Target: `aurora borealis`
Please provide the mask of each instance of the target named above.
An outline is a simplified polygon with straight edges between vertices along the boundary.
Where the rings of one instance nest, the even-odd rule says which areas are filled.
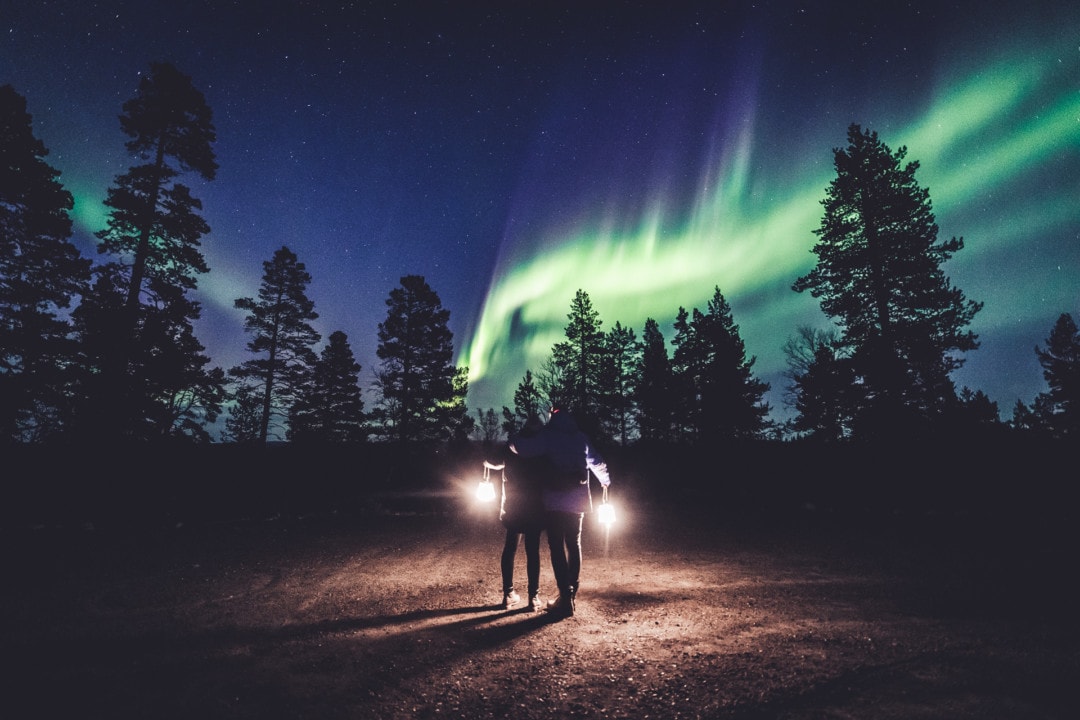
[[[542,251],[525,258],[511,257],[493,282],[474,340],[465,357],[475,383],[525,367],[537,368],[563,334],[570,299],[578,288],[586,288],[601,317],[640,330],[648,316],[670,324],[679,306],[704,308],[716,283],[730,300],[748,348],[759,348],[757,371],[776,383],[784,367],[775,329],[823,323],[813,299],[790,292],[791,281],[811,268],[810,249],[831,167],[808,167],[786,191],[763,201],[747,188],[770,181],[755,175],[753,154],[759,151],[749,129],[731,145],[730,155],[714,158],[715,176],[702,175],[699,194],[674,212],[663,211],[663,187],[656,188],[658,200],[634,228],[615,228],[611,222],[556,231]],[[948,268],[951,278],[970,296],[987,303],[976,324],[981,336],[1011,335],[1010,328],[1044,321],[1055,300],[1069,313],[1076,298],[1080,248],[1064,244],[1053,251],[1059,262],[1040,278],[1038,292],[1024,282],[993,282],[1011,276],[1009,264],[1031,262],[1028,252],[1059,233],[1079,244],[1080,183],[1076,177],[1051,187],[1040,199],[1013,190],[1069,156],[1074,170],[1080,145],[1080,94],[1075,83],[1080,62],[1074,50],[1071,72],[1061,66],[1064,48],[1050,45],[1044,48],[1042,60],[1020,52],[999,54],[969,76],[955,79],[918,117],[888,133],[893,148],[907,145],[910,159],[919,159],[921,184],[930,187],[943,236],[966,235],[967,246]],[[605,268],[600,277],[593,277],[589,267]]]
[[[667,338],[678,307],[702,307],[717,286],[729,301],[757,375],[773,386],[767,399],[782,414],[784,343],[800,325],[825,325],[815,300],[789,288],[810,267],[821,200],[833,175],[832,154],[854,121],[921,164],[916,179],[929,188],[942,238],[962,236],[966,245],[944,269],[969,299],[985,303],[972,327],[982,342],[955,377],[958,385],[986,391],[1006,419],[1017,399],[1028,402],[1045,387],[1034,353],[1061,312],[1080,313],[1080,12],[1070,2],[911,4],[896,9],[851,2],[671,3],[599,3],[586,10],[551,4],[422,3],[399,9],[361,2],[330,9],[303,3],[198,3],[46,2],[0,16],[0,80],[26,96],[36,129],[73,196],[80,245],[90,256],[107,186],[126,166],[116,116],[151,60],[168,57],[202,88],[216,117],[219,178],[194,187],[212,229],[203,246],[212,271],[199,282],[205,317],[196,330],[217,364],[227,367],[245,358],[236,297],[255,294],[263,261],[287,244],[308,267],[322,335],[343,328],[367,374],[375,364],[376,325],[385,317],[384,299],[403,274],[423,274],[448,307],[461,364],[470,366],[470,409],[506,406],[526,369],[536,370],[561,335],[575,290],[587,291],[607,329],[617,321],[639,334],[647,317],[657,319]]]

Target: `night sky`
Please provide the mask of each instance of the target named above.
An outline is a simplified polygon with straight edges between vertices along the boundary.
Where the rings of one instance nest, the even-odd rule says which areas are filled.
[[[182,2],[47,2],[7,3],[0,13],[0,80],[27,98],[34,130],[75,201],[75,241],[87,257],[98,257],[92,232],[105,227],[103,199],[114,178],[131,166],[117,118],[152,61],[167,60],[193,79],[213,111],[220,171],[211,184],[186,176],[212,230],[202,244],[211,272],[199,278],[203,315],[195,330],[216,364],[226,369],[251,357],[234,298],[256,296],[264,263],[284,244],[308,267],[321,335],[343,329],[364,371],[365,401],[371,408],[377,327],[386,315],[385,299],[405,274],[423,275],[449,311],[459,363],[471,367],[470,409],[512,405],[512,393],[527,369],[537,370],[563,332],[574,293],[585,289],[608,330],[616,321],[640,334],[647,316],[657,319],[668,340],[678,307],[704,309],[716,286],[724,293],[778,419],[784,416],[784,343],[800,325],[827,326],[816,300],[789,288],[809,268],[835,147],[845,147],[848,124],[857,123],[922,165],[915,178],[929,189],[942,239],[963,236],[966,246],[944,269],[968,299],[986,303],[971,327],[982,341],[953,379],[990,396],[1007,420],[1017,399],[1028,403],[1046,387],[1034,353],[1062,312],[1080,315],[1080,2],[826,2],[460,3]]]

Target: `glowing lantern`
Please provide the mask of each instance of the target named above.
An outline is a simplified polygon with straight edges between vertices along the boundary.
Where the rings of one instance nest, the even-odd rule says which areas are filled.
[[[496,492],[490,474],[491,470],[495,470],[504,471],[505,464],[494,465],[484,460],[483,476],[477,488],[476,495],[477,499],[482,502],[490,502],[496,498]]]
[[[615,522],[615,514],[613,506],[608,502],[608,488],[604,486],[601,504],[597,507],[598,517],[598,521],[603,525],[609,528]]]

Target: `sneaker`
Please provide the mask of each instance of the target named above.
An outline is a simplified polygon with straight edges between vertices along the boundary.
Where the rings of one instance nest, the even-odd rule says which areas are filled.
[[[520,595],[515,590],[511,590],[504,594],[502,604],[504,608],[509,608],[519,603],[521,599]]]
[[[546,611],[556,615],[567,617],[573,616],[575,609],[572,595],[560,594],[558,598],[547,603],[546,607]]]
[[[541,609],[542,605],[541,599],[538,594],[530,594],[527,607],[531,611],[537,611]]]

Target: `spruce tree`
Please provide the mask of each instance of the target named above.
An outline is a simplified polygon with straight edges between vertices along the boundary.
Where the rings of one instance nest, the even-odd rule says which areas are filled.
[[[380,432],[388,439],[401,443],[451,440],[472,428],[464,403],[467,386],[466,378],[453,364],[453,337],[448,325],[450,312],[444,308],[437,294],[421,275],[409,275],[401,278],[399,287],[392,290],[386,302],[388,309],[386,319],[378,325],[377,355],[382,363],[376,373],[376,384],[380,394],[375,412]]]
[[[231,395],[231,400],[225,420],[225,426],[222,436],[222,441],[240,444],[253,444],[259,441],[262,416],[262,393],[259,386],[249,380],[236,383]]]
[[[792,285],[795,292],[807,291],[820,300],[823,311],[840,325],[844,350],[851,358],[857,384],[865,396],[858,420],[861,435],[870,436],[939,418],[956,402],[956,392],[949,374],[963,364],[957,353],[978,348],[976,335],[965,329],[982,305],[965,299],[944,274],[941,265],[964,247],[962,238],[940,242],[928,190],[919,186],[915,177],[919,162],[904,163],[908,149],[901,147],[895,153],[873,133],[853,124],[848,128],[848,147],[833,150],[836,174],[822,203],[825,209],[812,252],[818,257],[816,266]]]
[[[634,438],[638,436],[636,404],[634,390],[640,361],[641,347],[632,328],[623,327],[617,320],[612,328],[604,336],[602,344],[603,351],[600,376],[600,401],[603,435],[625,446]]]
[[[1074,438],[1080,436],[1080,332],[1075,321],[1069,313],[1062,313],[1056,321],[1047,339],[1045,348],[1036,347],[1035,352],[1038,360],[1043,369],[1043,375],[1049,389],[1037,396],[1035,404],[1038,425],[1045,428],[1051,436],[1059,438]]]
[[[136,95],[124,104],[120,122],[128,152],[144,161],[117,177],[104,202],[110,209],[106,229],[97,232],[99,252],[113,257],[95,268],[94,296],[76,315],[85,344],[98,352],[87,357],[92,378],[86,389],[85,430],[105,429],[133,439],[186,433],[170,421],[175,397],[195,392],[204,401],[212,402],[221,393],[212,386],[219,374],[206,369],[209,362],[191,327],[200,316],[201,306],[186,295],[197,287],[197,275],[210,271],[201,252],[201,237],[211,229],[199,213],[203,205],[178,178],[189,171],[210,182],[218,169],[212,146],[216,138],[210,109],[190,78],[168,63],[152,63],[150,73],[142,77]],[[185,424],[198,421],[200,414],[216,415],[216,406],[184,412]]]
[[[59,172],[43,160],[49,151],[34,135],[25,99],[9,84],[0,87],[0,280],[0,440],[41,441],[60,433],[70,418],[74,379],[72,372],[77,356],[71,325],[63,313],[88,287],[90,261],[81,257],[76,247],[69,242],[72,228],[69,212],[73,206],[72,195],[58,182]]]
[[[675,402],[672,369],[665,339],[655,319],[647,317],[642,333],[641,352],[634,391],[638,415],[637,422],[641,439],[649,441],[670,442],[673,438],[673,418]]]
[[[248,311],[244,324],[245,330],[252,335],[246,346],[249,351],[260,356],[231,369],[229,375],[238,380],[257,383],[260,391],[260,411],[258,441],[265,444],[272,436],[281,439],[286,432],[278,434],[287,414],[307,387],[317,358],[313,348],[321,338],[309,322],[318,318],[313,301],[306,296],[306,289],[312,279],[305,266],[286,245],[274,252],[272,259],[263,263],[264,272],[257,299],[241,298],[235,300],[235,308]]]
[[[555,344],[544,372],[543,384],[549,399],[554,404],[569,405],[577,415],[578,422],[586,426],[595,436],[598,432],[597,422],[602,412],[602,379],[605,335],[599,313],[593,308],[589,294],[579,288],[572,301],[565,332],[566,340]]]
[[[493,445],[499,438],[501,433],[500,424],[494,408],[485,409],[477,409],[476,426],[476,434],[478,438],[484,445],[489,446]]]
[[[704,314],[695,307],[691,316],[681,307],[676,322],[674,365],[687,407],[687,438],[691,443],[759,437],[766,428],[768,408],[762,397],[770,387],[753,376],[752,371],[756,358],[746,356],[745,347],[733,318],[731,308],[717,286]]]
[[[783,348],[788,364],[787,378],[791,381],[786,394],[787,403],[797,412],[789,427],[798,435],[826,442],[847,439],[852,434],[853,419],[857,414],[858,397],[853,397],[854,375],[849,358],[844,357],[836,329],[823,330],[804,326],[799,328],[797,336],[788,340]]]
[[[527,369],[516,389],[513,397],[514,407],[512,411],[504,405],[502,409],[503,420],[502,425],[503,431],[508,438],[520,430],[531,415],[541,418],[545,417],[546,410],[543,406],[543,396],[535,381],[531,370]]]
[[[288,438],[294,441],[312,441],[338,443],[360,442],[366,439],[366,420],[359,381],[361,366],[356,360],[345,333],[339,330],[333,332],[314,367],[309,386],[293,406],[290,418]]]

